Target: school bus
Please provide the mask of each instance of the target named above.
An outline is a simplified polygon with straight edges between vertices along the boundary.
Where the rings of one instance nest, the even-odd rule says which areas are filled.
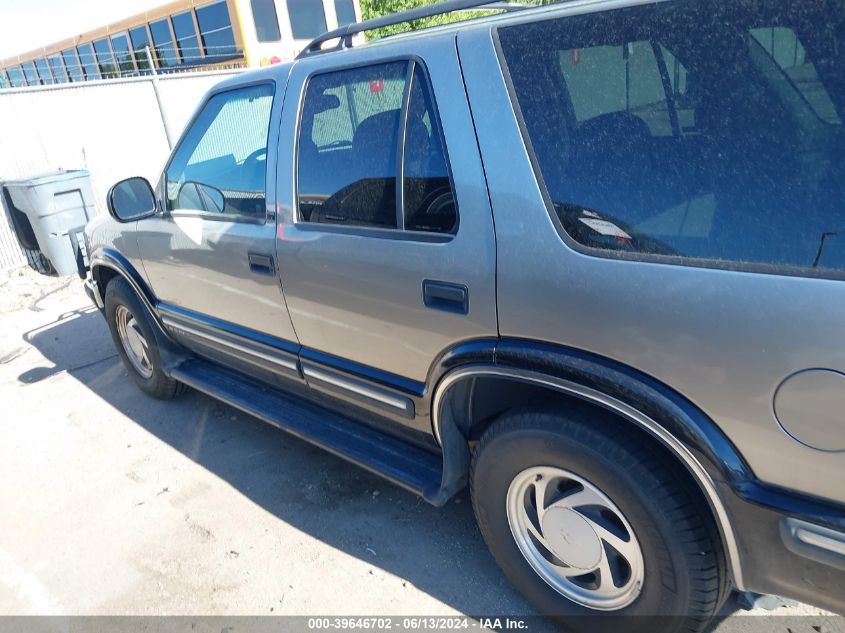
[[[326,31],[361,19],[359,0],[178,0],[35,50],[0,61],[0,89],[106,79],[151,73],[150,58],[157,72],[222,67],[255,67],[291,59],[313,38]]]

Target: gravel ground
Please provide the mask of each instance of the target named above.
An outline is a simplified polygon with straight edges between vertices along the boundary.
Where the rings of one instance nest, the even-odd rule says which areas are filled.
[[[359,469],[194,391],[169,404],[149,399],[134,387],[117,357],[103,319],[89,303],[77,278],[49,278],[24,269],[0,277],[0,397],[4,435],[0,450],[0,614],[119,615],[407,615],[504,614],[530,616],[534,612],[505,582],[477,532],[466,493],[439,510]],[[732,600],[715,631],[773,630],[814,633],[843,630],[842,620],[803,604],[769,610],[738,611]],[[534,618],[530,630],[551,630],[551,626]]]

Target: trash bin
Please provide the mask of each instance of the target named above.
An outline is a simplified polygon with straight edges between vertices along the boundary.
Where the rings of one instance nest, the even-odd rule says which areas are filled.
[[[58,275],[69,275],[78,273],[79,238],[87,221],[97,213],[89,172],[84,170],[54,172],[24,179],[4,182],[2,186],[4,200],[8,207],[20,243],[26,249],[39,249]]]

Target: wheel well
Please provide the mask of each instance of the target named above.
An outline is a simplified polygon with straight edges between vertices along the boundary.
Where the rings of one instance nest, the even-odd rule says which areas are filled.
[[[469,442],[470,450],[474,450],[476,444],[488,427],[502,414],[513,409],[526,407],[544,409],[594,411],[602,417],[625,426],[638,440],[648,445],[669,463],[674,463],[680,476],[685,478],[690,488],[708,510],[715,536],[721,548],[724,563],[731,572],[738,571],[727,555],[725,537],[721,523],[701,485],[681,458],[662,442],[637,423],[598,404],[561,391],[553,387],[523,381],[508,377],[486,376],[469,377],[453,386],[450,402],[451,417]]]
[[[107,266],[97,266],[92,272],[93,276],[99,287],[102,299],[104,299],[107,285],[111,280],[120,275],[120,273],[114,269]]]

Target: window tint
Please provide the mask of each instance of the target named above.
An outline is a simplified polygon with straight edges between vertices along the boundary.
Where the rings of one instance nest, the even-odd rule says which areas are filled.
[[[405,142],[403,177],[405,229],[409,230],[422,231],[450,232],[456,224],[457,216],[440,128],[430,89],[418,67],[415,67],[408,109]]]
[[[108,38],[104,38],[93,42],[94,50],[95,48],[96,57],[100,72],[103,78],[114,78],[117,74],[117,68],[115,64]]]
[[[327,30],[324,11],[322,1],[318,0],[287,0],[287,4],[293,37],[296,39],[311,39],[321,34]]]
[[[269,85],[260,85],[217,94],[209,100],[178,147],[166,172],[166,205],[169,210],[192,210],[207,213],[263,219],[266,211],[265,190],[267,139],[274,89]]]
[[[298,171],[298,196],[300,217],[306,221],[389,228],[397,228],[396,199],[396,156],[407,69],[407,62],[397,62],[314,76],[308,83],[303,109],[299,142]]]
[[[216,58],[226,58],[236,53],[233,31],[226,2],[223,0],[216,3],[196,8],[196,14],[205,54],[212,61]]]
[[[202,60],[200,49],[193,18],[193,14],[190,10],[185,12],[171,16],[173,31],[175,35],[179,52],[183,63],[195,63]]]
[[[154,45],[156,61],[158,66],[164,68],[177,66],[179,62],[176,52],[169,23],[166,18],[149,24]]]
[[[117,66],[121,75],[132,73],[135,69],[133,59],[133,55],[131,51],[128,37],[126,34],[112,35],[111,43]]]
[[[9,87],[6,71],[4,69],[0,68],[0,89],[3,89]]]
[[[338,26],[344,26],[348,24],[356,22],[356,18],[353,0],[334,0],[334,5]]]
[[[38,76],[42,84],[47,85],[53,84],[54,80],[46,59],[40,58],[34,61]]]
[[[301,117],[298,162],[298,199],[300,220],[313,222],[383,228],[403,228],[416,231],[448,232],[454,228],[457,219],[442,135],[430,89],[420,68],[415,65],[408,101],[407,114],[402,116],[407,89],[408,62],[395,62],[314,76],[308,83]],[[401,158],[404,179],[401,192],[397,192],[397,167]],[[397,213],[397,193],[401,193],[402,213]],[[401,145],[403,121],[406,125],[405,146]],[[396,156],[401,146],[403,156]]]
[[[75,82],[83,81],[84,78],[82,68],[79,62],[75,49],[69,49],[62,52],[62,55],[64,62],[70,81]]]
[[[845,22],[822,4],[788,0],[774,4],[752,1],[740,4],[725,0],[711,3],[666,3],[507,27],[499,30],[503,54],[544,186],[563,228],[576,241],[597,249],[792,267],[845,269],[845,134],[840,123],[845,99],[845,71],[840,52],[845,44]]]
[[[279,41],[281,38],[278,18],[275,5],[275,0],[251,0],[251,5],[257,38],[259,42],[270,42]]]
[[[85,43],[87,44],[82,44],[77,47],[77,52],[86,77],[89,80],[99,79],[100,77],[99,69],[92,45]]]

